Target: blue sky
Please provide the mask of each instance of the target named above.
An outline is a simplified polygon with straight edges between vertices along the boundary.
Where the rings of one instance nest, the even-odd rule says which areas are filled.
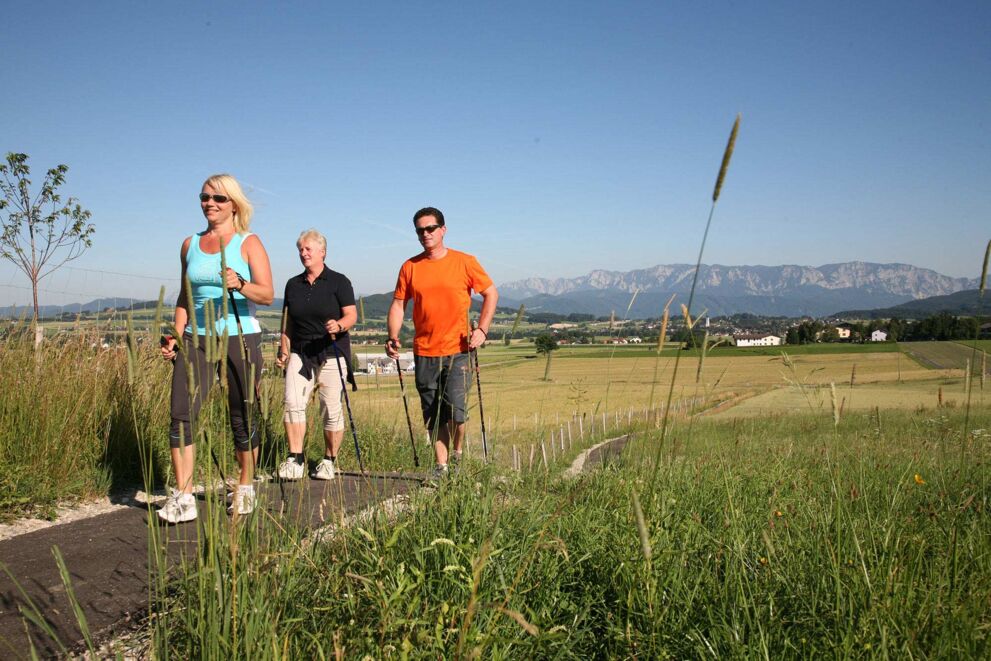
[[[246,185],[257,208],[253,226],[270,252],[278,290],[299,268],[293,241],[311,225],[329,236],[328,265],[347,274],[361,294],[390,291],[401,261],[418,250],[410,218],[419,206],[437,205],[448,217],[447,245],[476,254],[497,283],[529,277],[576,277],[596,268],[624,270],[695,260],[725,140],[737,111],[744,119],[704,259],[707,263],[816,265],[851,260],[909,263],[955,276],[977,277],[991,226],[991,39],[991,3],[758,3],[558,2],[442,3],[174,2],[24,3],[2,0],[4,57],[0,150],[29,153],[36,177],[58,162],[71,166],[66,190],[94,213],[95,244],[85,255],[45,281],[42,303],[60,303],[106,295],[154,297],[161,282],[174,291],[181,239],[204,227],[195,195],[206,175],[228,170]],[[0,305],[28,302],[27,280],[0,263]]]

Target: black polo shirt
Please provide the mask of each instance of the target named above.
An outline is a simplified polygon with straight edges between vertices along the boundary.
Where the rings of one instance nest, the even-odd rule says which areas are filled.
[[[306,277],[306,272],[293,277],[286,284],[284,298],[291,324],[290,342],[294,351],[312,341],[329,337],[324,326],[331,319],[340,319],[343,315],[342,308],[356,305],[352,284],[347,277],[324,266],[323,270],[311,285]],[[350,353],[349,333],[345,332],[337,335],[337,344],[343,352]]]

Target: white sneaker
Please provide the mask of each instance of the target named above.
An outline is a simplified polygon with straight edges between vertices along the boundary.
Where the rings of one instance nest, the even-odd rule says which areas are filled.
[[[237,490],[234,492],[232,501],[228,508],[228,514],[235,514],[235,508],[238,515],[245,515],[249,514],[253,511],[255,504],[255,490],[253,485],[238,485]]]
[[[290,456],[278,467],[277,475],[280,479],[287,480],[299,480],[305,475],[305,465],[297,462],[294,457]]]
[[[336,471],[334,462],[326,458],[323,458],[318,462],[312,475],[312,479],[325,480],[330,480],[336,478]]]
[[[158,511],[159,518],[169,523],[174,524],[191,521],[197,518],[197,510],[195,497],[191,494],[186,494],[173,490],[163,505]]]

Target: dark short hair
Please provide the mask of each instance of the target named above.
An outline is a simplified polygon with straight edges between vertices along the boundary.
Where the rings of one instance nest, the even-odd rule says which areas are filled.
[[[445,221],[443,213],[439,209],[432,207],[426,207],[417,211],[414,215],[413,219],[414,227],[420,218],[427,216],[433,216],[436,220],[437,225],[442,227],[445,226]]]

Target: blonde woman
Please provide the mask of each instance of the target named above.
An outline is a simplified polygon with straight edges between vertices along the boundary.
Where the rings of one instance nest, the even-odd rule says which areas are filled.
[[[325,456],[318,462],[312,474],[313,479],[334,479],[336,458],[344,435],[344,421],[341,404],[342,374],[346,374],[354,387],[354,379],[350,372],[350,331],[358,320],[352,284],[346,276],[325,266],[326,238],[312,228],[300,234],[296,244],[304,271],[287,282],[284,297],[287,322],[276,363],[280,367],[286,367],[284,419],[290,453],[278,469],[279,478],[293,481],[303,477],[306,465],[303,448],[306,425],[306,405],[314,388],[319,388],[325,444]],[[335,352],[334,341],[341,356]]]
[[[170,446],[177,487],[157,514],[170,524],[190,521],[197,517],[196,502],[192,493],[195,456],[195,439],[192,427],[222,365],[226,365],[230,419],[240,471],[239,484],[230,508],[240,514],[250,513],[254,506],[253,470],[258,456],[259,430],[249,410],[248,384],[260,382],[262,359],[260,348],[261,328],[255,316],[255,304],[270,305],[274,295],[269,258],[260,239],[249,231],[252,207],[236,179],[227,173],[208,177],[199,194],[200,208],[206,223],[206,229],[183,240],[180,255],[182,282],[189,281],[192,300],[187,300],[184,286],[176,302],[173,326],[183,334],[181,343],[170,337],[164,338],[161,355],[175,364],[172,380]],[[228,335],[226,360],[218,363],[206,359],[207,308],[212,305],[214,312],[213,335]],[[224,284],[232,292],[237,314],[227,300],[228,315],[224,318]],[[190,394],[188,375],[193,374],[194,390]],[[221,250],[228,268],[222,270]],[[244,341],[239,337],[238,316]]]

